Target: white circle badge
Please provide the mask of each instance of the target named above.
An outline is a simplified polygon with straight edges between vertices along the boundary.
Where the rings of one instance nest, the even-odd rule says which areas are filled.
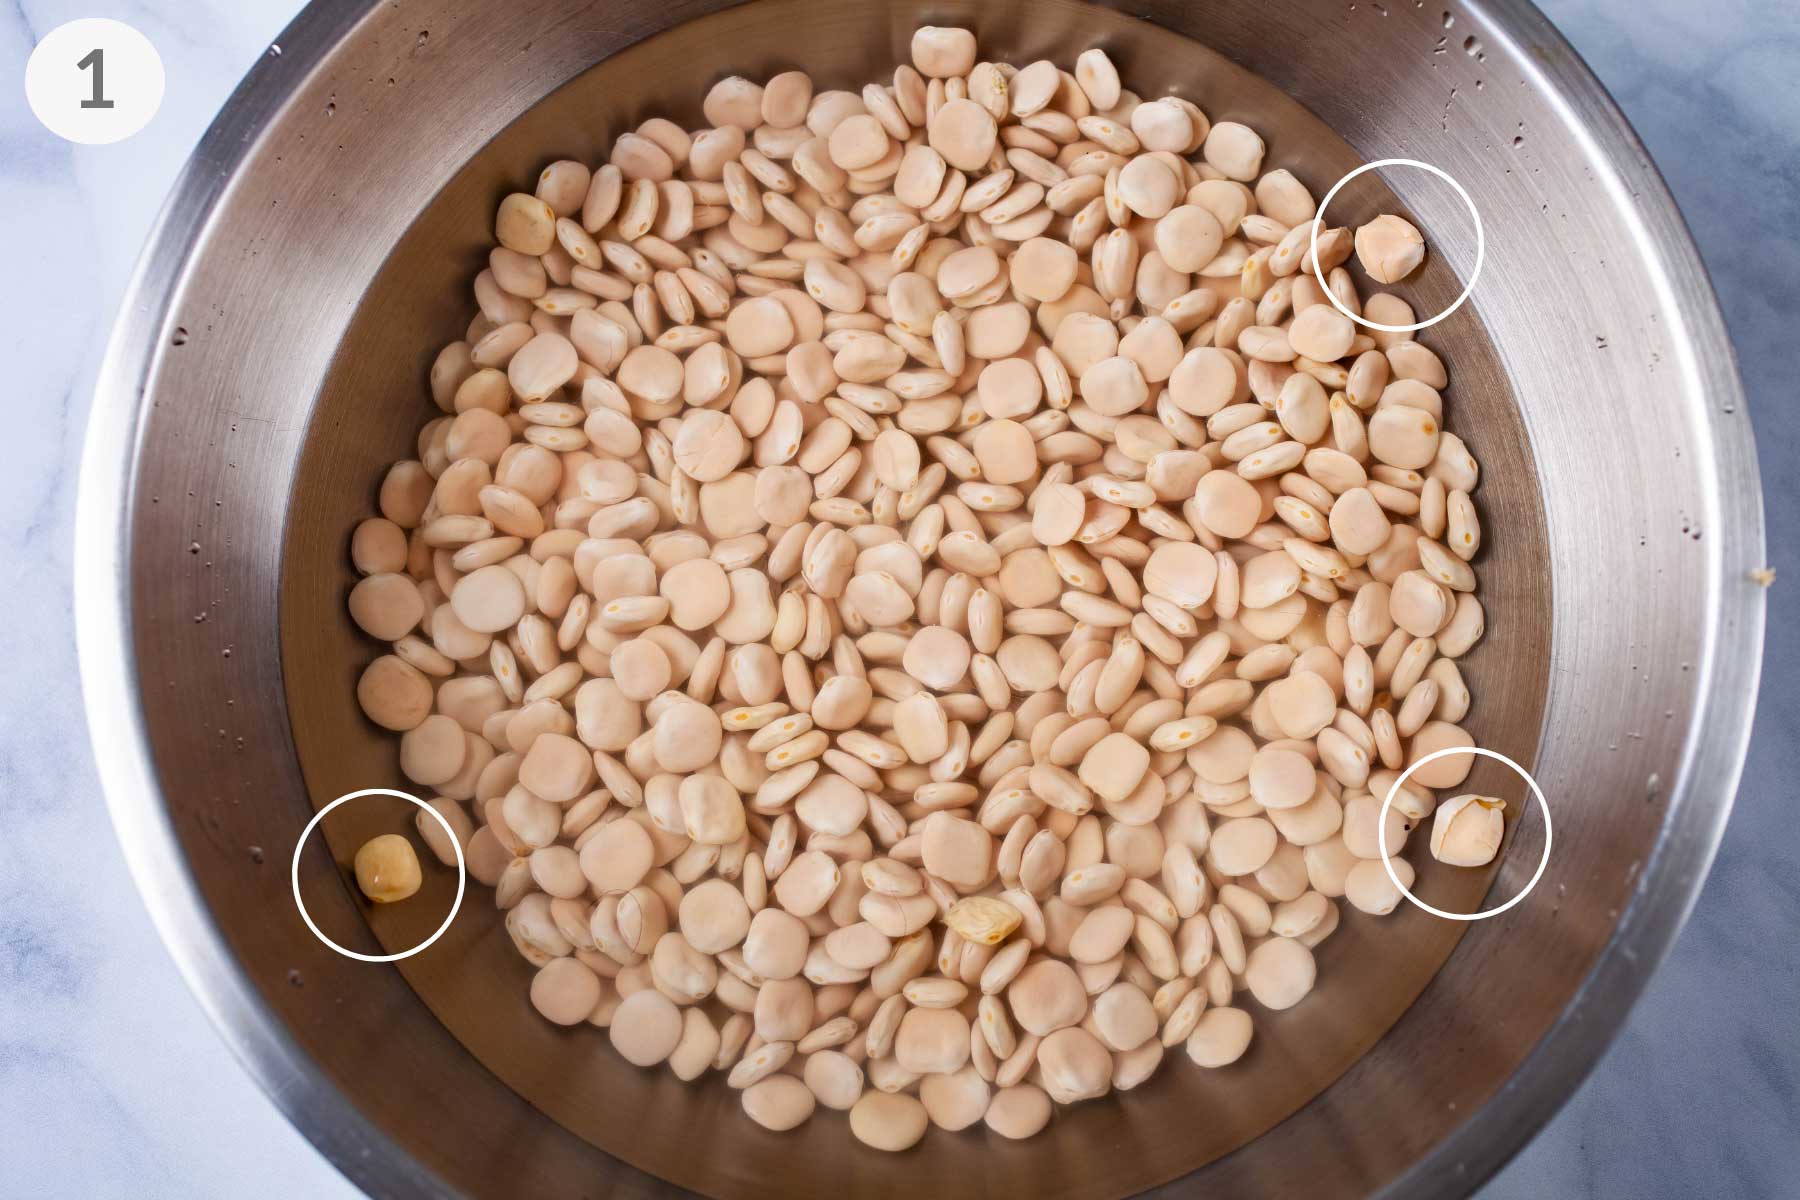
[[[50,32],[31,53],[24,76],[28,104],[41,123],[60,138],[80,144],[97,145],[116,143],[142,130],[156,114],[164,97],[165,73],[159,54],[146,36],[125,22],[104,18],[84,18],[65,23]]]

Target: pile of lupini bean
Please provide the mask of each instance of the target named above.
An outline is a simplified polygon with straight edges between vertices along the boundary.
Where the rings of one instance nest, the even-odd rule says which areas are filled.
[[[1456,662],[1484,630],[1474,577],[1477,463],[1443,423],[1444,364],[1410,335],[1366,335],[1325,298],[1391,325],[1412,319],[1396,295],[1360,296],[1346,265],[1354,244],[1373,278],[1400,279],[1424,256],[1417,230],[1396,217],[1319,234],[1319,278],[1308,255],[1314,195],[1287,170],[1266,170],[1260,136],[1175,97],[1133,96],[1097,48],[1063,68],[981,61],[967,30],[922,28],[890,83],[822,92],[801,72],[714,85],[698,131],[656,118],[617,138],[606,164],[559,161],[499,205],[490,264],[473,285],[481,314],[430,370],[438,408],[354,535],[351,616],[392,650],[367,667],[357,693],[370,719],[400,734],[400,767],[451,825],[535,974],[530,1000],[549,1021],[605,1028],[622,1058],[691,1080],[718,1071],[761,1125],[787,1130],[828,1106],[868,1145],[900,1151],[935,1124],[1029,1137],[1063,1104],[1136,1086],[1175,1048],[1205,1068],[1233,1063],[1251,1043],[1254,1007],[1288,1009],[1314,988],[1314,949],[1339,924],[1338,898],[1378,916],[1400,901],[1378,857],[1376,818],[1401,769],[1436,749],[1473,744],[1459,725],[1471,702]],[[1396,851],[1433,814],[1430,852],[1464,866],[1490,862],[1504,828],[1499,800],[1433,795],[1464,780],[1468,757],[1430,763],[1398,790],[1385,836]],[[438,824],[421,818],[419,835],[444,862],[455,858]]]

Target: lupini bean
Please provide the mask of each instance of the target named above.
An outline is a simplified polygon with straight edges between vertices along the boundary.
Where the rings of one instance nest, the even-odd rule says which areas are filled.
[[[1358,261],[1370,277],[1383,284],[1396,283],[1408,276],[1422,263],[1425,255],[1424,239],[1416,227],[1404,219],[1392,214],[1384,214],[1357,228],[1354,241]]]
[[[1452,865],[1466,867],[1486,866],[1497,853],[1504,834],[1504,799],[1465,794],[1443,802],[1435,811],[1430,838],[1430,849],[1434,858]]]
[[[773,1075],[745,1089],[742,1098],[743,1110],[759,1125],[776,1132],[783,1132],[798,1127],[812,1115],[816,1103],[814,1095],[804,1082],[789,1075]]]
[[[417,893],[422,883],[422,874],[418,858],[409,840],[398,834],[381,834],[362,845],[354,856],[354,871],[359,889],[372,901],[382,904],[402,901]]]
[[[683,1019],[676,1005],[654,988],[644,988],[625,997],[613,1015],[608,1029],[613,1046],[625,1060],[638,1067],[650,1067],[662,1062],[676,1049],[682,1035]]]
[[[363,670],[356,699],[371,721],[400,735],[400,772],[432,795],[534,974],[529,1003],[554,1024],[603,1026],[621,1058],[693,1081],[719,1071],[754,1122],[780,1132],[833,1108],[865,1145],[900,1152],[935,1125],[1029,1138],[1065,1103],[1137,1086],[1177,1044],[1200,1066],[1225,1066],[1250,1051],[1252,1011],[1229,1006],[1240,989],[1269,1011],[1304,1003],[1342,906],[1380,916],[1401,901],[1380,860],[1376,813],[1401,771],[1437,749],[1471,746],[1472,695],[1456,660],[1481,638],[1479,466],[1444,422],[1449,373],[1439,354],[1408,335],[1365,335],[1326,298],[1387,324],[1411,322],[1398,294],[1357,295],[1349,254],[1380,284],[1409,277],[1425,255],[1419,231],[1396,216],[1320,234],[1320,280],[1307,256],[1316,192],[1269,156],[1261,134],[1179,98],[1128,93],[1104,50],[1019,64],[982,61],[969,30],[922,27],[893,79],[821,93],[804,72],[718,80],[693,131],[657,117],[616,138],[604,164],[557,160],[495,211],[495,247],[474,284],[478,324],[438,353],[425,382],[438,412],[351,538],[347,610],[358,629],[391,648]],[[1485,866],[1504,839],[1504,799],[1434,794],[1463,783],[1468,755],[1425,764],[1396,792],[1386,831],[1395,874],[1411,886],[1407,832],[1445,864]],[[422,883],[409,841],[388,834],[357,853],[358,885],[384,903]],[[419,825],[435,858],[455,861],[441,828]]]
[[[547,962],[534,976],[530,990],[531,1003],[548,1020],[561,1025],[574,1025],[588,1019],[602,999],[606,986],[587,966],[571,957],[556,957]]]
[[[1187,1052],[1196,1064],[1205,1067],[1222,1067],[1237,1061],[1249,1047],[1252,1034],[1252,1024],[1249,1014],[1243,1010],[1229,1007],[1218,1007],[1207,1010],[1186,1042]]]
[[[909,1149],[923,1137],[929,1121],[926,1109],[918,1099],[903,1093],[889,1093],[877,1090],[865,1092],[850,1110],[849,1121],[850,1130],[857,1139],[876,1149],[894,1152]]]

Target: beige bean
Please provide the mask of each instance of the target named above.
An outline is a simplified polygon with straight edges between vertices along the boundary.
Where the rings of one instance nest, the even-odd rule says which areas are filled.
[[[1397,907],[1403,897],[1379,859],[1364,859],[1350,867],[1343,880],[1344,896],[1360,911],[1374,915],[1387,915]],[[1389,864],[1402,884],[1410,888],[1414,880],[1414,871],[1410,863],[1403,859],[1395,858]]]
[[[1052,1111],[1051,1098],[1042,1090],[1029,1084],[1018,1084],[996,1091],[989,1103],[984,1119],[988,1128],[1001,1136],[1016,1140],[1033,1137],[1048,1124]]]
[[[927,78],[938,79],[967,75],[974,65],[977,50],[975,37],[970,31],[951,27],[922,26],[911,37],[911,56],[914,67]]]
[[[1112,1059],[1105,1045],[1096,1037],[1079,1026],[1058,1030],[1045,1036],[1038,1049],[1038,1065],[1045,1087],[1051,1098],[1067,1103],[1103,1095],[1111,1088]]]
[[[921,1081],[919,1097],[934,1125],[952,1132],[970,1127],[985,1117],[992,1090],[974,1067],[966,1066],[953,1073],[929,1075]]]
[[[680,1010],[669,999],[653,988],[644,988],[625,997],[614,1013],[608,1031],[614,1049],[633,1066],[650,1067],[662,1062],[674,1052],[682,1036],[684,1022]]]
[[[939,153],[950,166],[962,171],[975,171],[984,166],[993,152],[997,142],[998,128],[992,114],[978,104],[966,99],[953,99],[944,104],[930,119],[928,137],[930,147]]]
[[[1222,1067],[1238,1060],[1248,1048],[1253,1030],[1249,1013],[1237,1008],[1220,1007],[1211,1009],[1204,1013],[1186,1044],[1187,1052],[1196,1064],[1205,1067]]]
[[[844,1111],[852,1107],[862,1094],[864,1085],[864,1072],[857,1062],[846,1054],[831,1049],[808,1054],[803,1071],[804,1083],[820,1104],[832,1109]]]
[[[1504,819],[1505,801],[1499,798],[1465,794],[1444,802],[1436,810],[1429,839],[1432,856],[1440,861],[1462,867],[1479,867],[1491,862],[1497,853],[1505,831]]]
[[[548,1020],[560,1025],[574,1025],[588,1019],[602,1001],[606,986],[587,966],[571,957],[557,957],[544,964],[532,979],[530,995],[533,1006]]]
[[[1423,261],[1425,254],[1424,239],[1416,227],[1402,218],[1392,214],[1383,214],[1357,228],[1355,235],[1355,251],[1359,262],[1370,277],[1381,283],[1395,283],[1411,274]]]
[[[1041,1037],[1077,1023],[1087,1010],[1087,997],[1079,978],[1071,968],[1057,959],[1042,959],[1027,966],[1013,981],[1007,990],[1007,1000],[1016,1021],[1027,1031]]]
[[[1298,1003],[1312,988],[1316,973],[1314,958],[1309,949],[1297,941],[1284,937],[1272,937],[1259,944],[1249,953],[1245,970],[1245,981],[1251,992],[1264,1007],[1280,1011]]]
[[[849,1120],[851,1132],[860,1141],[878,1150],[897,1152],[909,1149],[923,1137],[929,1122],[927,1110],[919,1100],[907,1094],[868,1091],[850,1109]]]
[[[742,1102],[745,1113],[758,1124],[771,1131],[782,1132],[796,1128],[810,1117],[815,1107],[815,1096],[804,1082],[789,1075],[772,1075],[746,1088],[743,1093]]]
[[[797,917],[779,908],[763,908],[752,918],[742,943],[745,962],[759,975],[768,979],[789,979],[799,974],[808,949],[808,933],[805,924]]]
[[[602,827],[598,835],[588,840],[580,850],[580,867],[592,886],[600,893],[622,893],[636,886],[648,872],[655,858],[655,846],[641,825],[630,821],[614,821]]]

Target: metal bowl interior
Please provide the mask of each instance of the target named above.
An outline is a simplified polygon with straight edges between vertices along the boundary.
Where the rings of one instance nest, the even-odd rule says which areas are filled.
[[[770,0],[710,13],[713,3],[592,7],[536,0],[498,10],[452,5],[312,8],[208,137],[137,285],[150,311],[126,318],[101,389],[124,393],[127,436],[97,431],[84,487],[83,533],[112,547],[83,586],[83,668],[97,720],[117,720],[133,749],[104,768],[126,846],[165,932],[215,1017],[304,1130],[356,1180],[379,1192],[652,1193],[663,1179],[711,1195],[808,1195],[921,1187],[955,1195],[1028,1187],[1045,1196],[1113,1197],[1183,1180],[1258,1194],[1428,1192],[1472,1186],[1544,1119],[1597,1054],[1690,903],[1735,783],[1760,637],[1761,604],[1740,577],[1761,555],[1753,459],[1717,314],[1672,210],[1627,131],[1565,49],[1528,8],[1444,12],[1403,5],[1384,15],[1317,4],[1150,5],[1148,21],[1067,0],[1001,4]],[[557,156],[597,160],[616,133],[657,112],[695,119],[702,89],[718,76],[804,66],[824,87],[884,75],[924,22],[971,24],[987,50],[1020,62],[1104,44],[1139,91],[1177,90],[1218,119],[1243,118],[1317,195],[1363,159],[1406,155],[1444,166],[1474,195],[1486,223],[1487,263],[1471,303],[1423,337],[1449,361],[1448,421],[1483,461],[1481,579],[1489,636],[1465,661],[1478,740],[1530,767],[1551,797],[1557,849],[1531,902],[1471,927],[1406,908],[1380,923],[1353,913],[1320,951],[1321,991],[1294,1011],[1260,1015],[1255,1053],[1225,1072],[1172,1063],[1140,1090],[1064,1113],[1052,1134],[1020,1145],[983,1133],[935,1134],[901,1163],[858,1146],[833,1114],[779,1139],[749,1124],[722,1082],[693,1087],[624,1066],[595,1031],[551,1029],[526,1007],[528,975],[479,888],[441,942],[392,969],[355,963],[325,950],[299,922],[282,866],[311,812],[346,791],[401,783],[393,743],[355,712],[354,679],[373,651],[343,616],[347,534],[431,410],[421,382],[435,349],[465,326],[495,202]],[[435,871],[417,902],[370,913],[342,869],[359,840],[408,816],[398,801],[342,808],[301,856],[297,877],[314,919],[338,942],[370,954],[416,945],[443,918],[455,880]],[[1417,216],[1435,255],[1408,295],[1423,314],[1450,303],[1474,267],[1468,217],[1452,191],[1403,171],[1350,188],[1332,204],[1333,224],[1396,206]],[[1511,897],[1537,869],[1545,832],[1535,813],[1514,827],[1503,863],[1485,874],[1422,869],[1419,892],[1457,912]],[[1482,763],[1470,784],[1523,802],[1526,793],[1501,767]]]
[[[866,9],[849,4],[807,7],[808,41],[796,44],[780,7],[750,6],[696,20],[630,48],[575,78],[484,145],[419,215],[368,286],[323,383],[295,477],[283,559],[282,635],[286,691],[307,786],[316,800],[397,778],[394,742],[345,702],[355,673],[375,652],[342,615],[345,531],[368,512],[369,489],[391,459],[408,456],[429,404],[416,385],[437,346],[457,336],[470,313],[465,284],[485,263],[490,214],[501,196],[527,182],[554,155],[598,160],[612,135],[660,112],[696,128],[704,83],[751,62],[757,75],[803,63],[822,86],[851,86],[888,72],[908,29],[897,25],[895,43],[852,37]],[[980,1139],[990,1169],[1048,1195],[1089,1196],[1142,1189],[1231,1152],[1301,1107],[1360,1057],[1412,1002],[1447,957],[1465,928],[1410,907],[1386,921],[1352,913],[1320,952],[1320,999],[1264,1021],[1257,1055],[1226,1072],[1172,1066],[1124,1103],[1085,1104],[1064,1118],[1069,1138],[1085,1144],[1140,1147],[1122,1160],[1091,1153],[1047,1168],[1039,1146],[976,1133],[929,1139],[907,1176],[940,1195],[987,1187],[967,1174],[965,1145]],[[443,943],[399,966],[416,993],[472,1054],[563,1128],[655,1175],[712,1193],[826,1194],[850,1171],[862,1186],[897,1177],[889,1159],[848,1139],[842,1116],[810,1122],[790,1137],[771,1138],[738,1113],[734,1095],[717,1077],[699,1089],[624,1066],[597,1033],[560,1031],[536,1019],[523,1001],[531,974],[491,911],[466,914]],[[1479,697],[1469,726],[1489,745],[1524,763],[1534,759],[1543,711],[1552,623],[1543,510],[1522,421],[1491,341],[1467,306],[1432,333],[1454,368],[1453,425],[1475,437],[1486,479],[1481,493],[1491,537],[1480,567],[1496,636],[1462,661]],[[1215,116],[1254,119],[1277,161],[1292,165],[1319,195],[1359,161],[1350,147],[1281,92],[1191,40],[1108,11],[1033,8],[1030,23],[983,14],[984,43],[1023,63],[1089,36],[1108,45],[1126,77],[1151,95],[1179,87]],[[447,909],[454,878],[440,871],[425,902],[372,910],[368,920],[389,953],[419,943]],[[393,826],[392,805],[361,805],[326,826],[333,857],[343,864],[364,839]],[[1419,887],[1443,908],[1475,909],[1490,879],[1429,862]],[[1447,307],[1461,285],[1442,257],[1412,290],[1422,314]],[[696,1157],[681,1139],[644,1136],[628,1116],[651,1109],[715,1148]],[[1375,180],[1334,200],[1334,221],[1356,221],[1379,212]],[[1523,799],[1524,785],[1502,767],[1485,762],[1474,786]],[[1535,864],[1535,850],[1522,846],[1517,860]]]

